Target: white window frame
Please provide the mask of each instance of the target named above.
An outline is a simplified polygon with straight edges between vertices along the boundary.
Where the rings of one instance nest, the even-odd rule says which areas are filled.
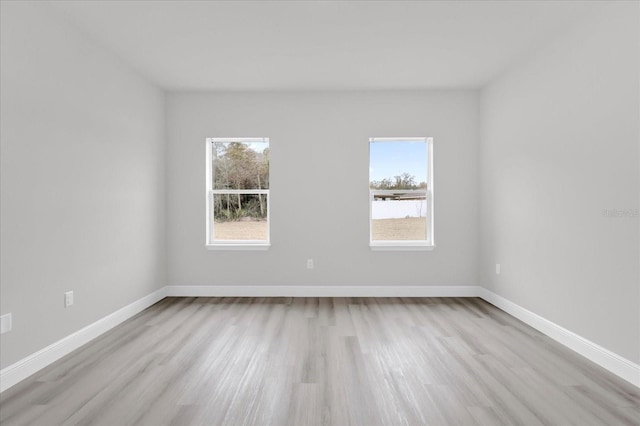
[[[271,212],[270,195],[270,189],[263,189],[221,190],[213,188],[212,151],[212,144],[215,142],[252,142],[269,143],[270,148],[270,138],[240,137],[238,138],[206,138],[206,236],[206,248],[210,250],[268,250],[270,246],[270,216]],[[219,194],[266,195],[267,203],[267,240],[216,240],[214,237],[214,209],[213,204],[214,196]]]
[[[369,243],[371,250],[400,251],[407,251],[432,250],[435,248],[434,227],[434,208],[433,165],[433,137],[373,137],[369,139],[369,166],[371,159],[371,153],[370,151],[371,143],[380,142],[425,142],[427,145],[427,157],[425,160],[425,167],[427,167],[427,188],[414,190],[376,190],[370,188],[371,176],[369,174]],[[374,195],[392,195],[394,194],[414,194],[425,195],[427,208],[425,220],[427,233],[426,240],[373,240],[373,228],[372,215]]]

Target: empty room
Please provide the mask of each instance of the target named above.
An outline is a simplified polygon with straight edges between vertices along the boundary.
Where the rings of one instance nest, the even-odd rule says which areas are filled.
[[[640,425],[640,1],[58,1],[0,1],[0,227],[0,425],[274,425]]]

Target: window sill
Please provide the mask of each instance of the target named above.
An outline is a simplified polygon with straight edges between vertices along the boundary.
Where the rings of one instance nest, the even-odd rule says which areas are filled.
[[[270,248],[270,244],[207,244],[206,247],[207,250],[220,251],[265,251]]]
[[[426,245],[422,244],[418,245],[406,244],[370,244],[371,251],[431,251],[435,249],[435,245]]]

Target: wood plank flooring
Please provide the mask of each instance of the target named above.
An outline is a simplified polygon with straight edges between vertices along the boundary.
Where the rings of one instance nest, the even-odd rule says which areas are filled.
[[[640,424],[640,390],[599,367],[482,300],[467,298],[167,298],[35,375],[0,395],[0,425],[13,425],[353,425],[635,425]]]

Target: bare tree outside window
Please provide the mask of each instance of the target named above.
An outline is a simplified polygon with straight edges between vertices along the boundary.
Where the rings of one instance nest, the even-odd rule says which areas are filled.
[[[208,243],[221,243],[234,242],[238,243],[255,242],[264,243],[269,241],[269,139],[208,139],[208,185],[209,228]]]

